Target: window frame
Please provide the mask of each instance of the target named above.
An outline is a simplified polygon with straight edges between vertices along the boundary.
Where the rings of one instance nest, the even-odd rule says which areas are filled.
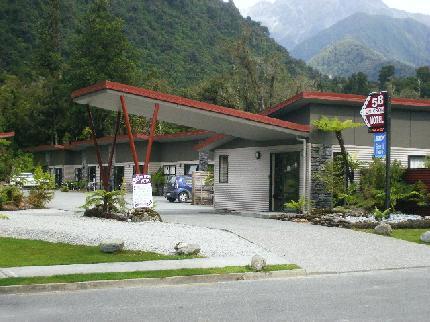
[[[166,176],[176,176],[177,172],[177,166],[173,164],[167,164],[163,165],[163,175]],[[169,170],[168,173],[165,172],[167,166]],[[171,173],[171,169],[173,168],[174,169],[174,173]]]
[[[422,169],[425,168],[425,161],[427,156],[425,155],[408,155],[408,169]],[[423,160],[424,166],[419,168],[414,167],[414,168],[411,167],[411,159],[415,157],[419,157],[424,159]]]
[[[219,155],[219,170],[218,181],[220,184],[224,184],[229,183],[229,156],[227,155]],[[224,168],[225,166],[225,170]]]

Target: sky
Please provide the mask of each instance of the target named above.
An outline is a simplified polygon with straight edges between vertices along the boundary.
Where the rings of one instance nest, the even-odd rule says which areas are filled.
[[[428,14],[430,15],[430,0],[382,0],[390,7],[395,8],[411,12],[419,13]],[[242,11],[256,3],[261,0],[234,0],[237,7]],[[267,0],[272,2],[275,0]],[[350,0],[353,1],[355,0]]]

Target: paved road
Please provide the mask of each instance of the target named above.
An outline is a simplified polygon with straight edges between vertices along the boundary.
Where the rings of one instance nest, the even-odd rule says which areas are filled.
[[[7,321],[429,321],[430,307],[428,303],[428,293],[430,282],[430,269],[418,269],[404,271],[386,271],[362,273],[350,273],[338,275],[324,275],[300,278],[258,281],[249,281],[209,284],[137,288],[93,290],[58,293],[45,293],[29,295],[0,295],[0,321]]]

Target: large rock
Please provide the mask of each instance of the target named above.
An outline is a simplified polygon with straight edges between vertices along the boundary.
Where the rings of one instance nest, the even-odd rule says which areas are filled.
[[[107,241],[101,242],[99,246],[101,251],[105,253],[113,253],[121,251],[124,247],[124,241],[118,240],[109,240]]]
[[[251,263],[251,267],[256,271],[262,271],[266,266],[266,261],[262,256],[258,255],[254,255],[252,258]]]
[[[158,212],[151,208],[137,208],[130,211],[129,216],[130,221],[135,222],[142,222],[149,221],[158,222],[162,222],[161,216],[160,216]]]
[[[174,248],[176,252],[176,254],[181,255],[198,255],[200,251],[201,250],[199,245],[195,244],[190,244],[182,242],[180,242],[176,244]]]
[[[426,243],[430,243],[430,231],[426,231],[428,232],[423,233],[420,238],[421,241]]]
[[[390,225],[386,223],[382,223],[375,227],[374,232],[379,235],[381,235],[390,236],[392,232],[392,229]]]

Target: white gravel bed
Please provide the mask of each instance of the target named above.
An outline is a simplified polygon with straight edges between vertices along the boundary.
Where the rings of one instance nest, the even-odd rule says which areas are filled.
[[[390,214],[388,218],[381,221],[389,224],[398,223],[402,222],[419,220],[423,219],[423,217],[416,215],[411,215],[399,213],[393,213],[395,214]],[[373,215],[367,217],[363,216],[360,217],[348,216],[344,218],[347,221],[351,223],[368,222],[372,223],[376,223],[377,221]]]
[[[201,255],[209,257],[252,256],[257,253],[263,256],[272,256],[269,252],[231,233],[217,229],[193,226],[184,224],[147,222],[143,223],[117,222],[119,221],[83,217],[73,213],[50,209],[52,210],[30,210],[18,212],[1,212],[8,216],[10,220],[0,220],[0,236],[7,237],[42,240],[53,242],[61,242],[73,244],[92,245],[97,245],[102,241],[108,239],[117,239],[124,240],[126,249],[151,251],[159,253],[168,254],[173,252],[175,244],[179,242],[195,243],[201,246]]]

